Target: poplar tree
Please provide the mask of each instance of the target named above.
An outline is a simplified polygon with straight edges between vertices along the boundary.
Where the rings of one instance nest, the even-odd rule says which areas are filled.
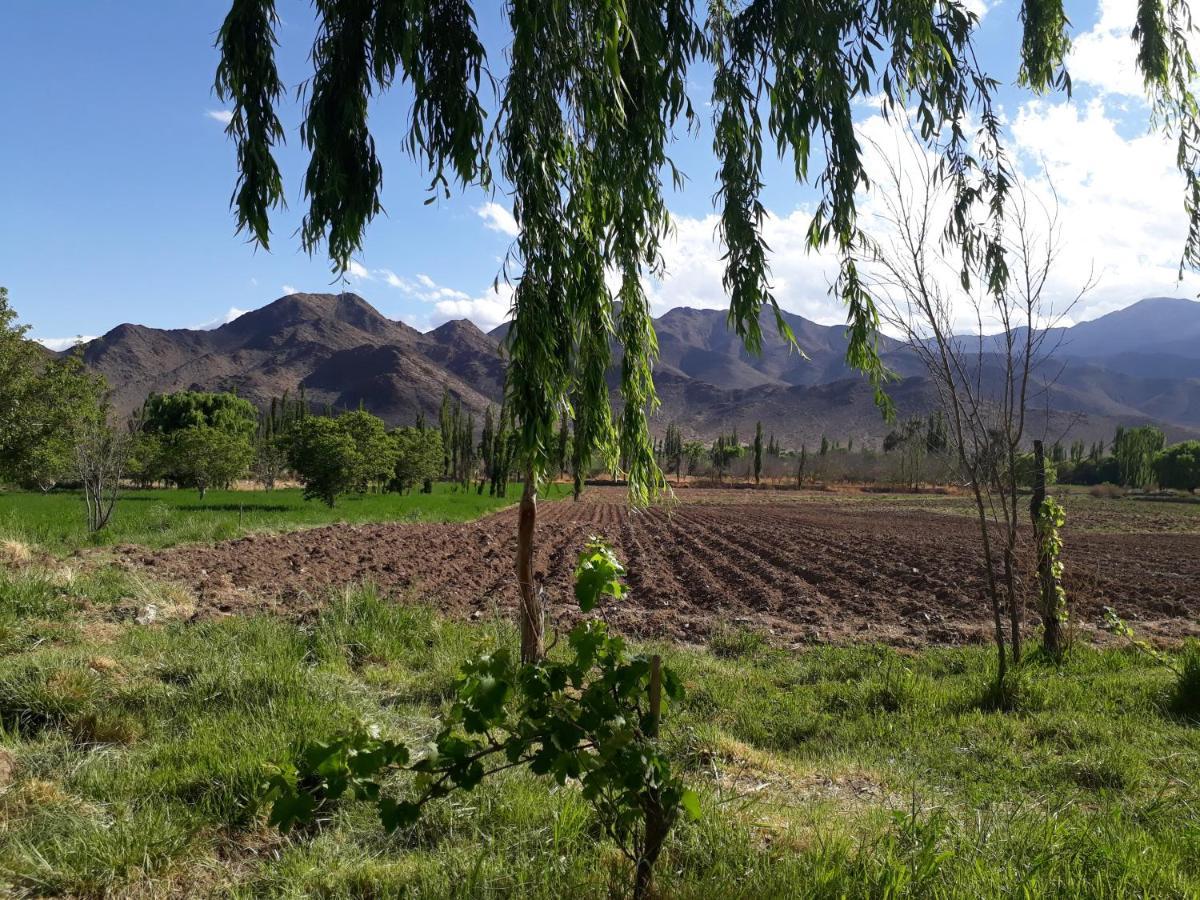
[[[779,332],[794,341],[772,291],[762,198],[764,145],[790,160],[797,180],[813,184],[819,194],[806,238],[811,247],[831,249],[840,263],[832,289],[848,306],[848,363],[869,374],[884,409],[887,372],[878,353],[876,306],[855,265],[854,250],[865,240],[856,201],[869,179],[854,109],[868,100],[886,116],[909,117],[953,196],[944,238],[962,251],[964,281],[981,260],[987,288],[1000,293],[1007,280],[1001,225],[1013,176],[1002,146],[1002,121],[993,97],[999,83],[980,67],[974,43],[979,17],[961,0],[848,0],[801,4],[780,0],[519,0],[505,1],[505,67],[488,58],[470,1],[315,0],[317,23],[300,137],[308,156],[300,244],[310,252],[324,246],[337,273],[347,271],[371,221],[382,211],[383,169],[367,119],[371,99],[402,85],[409,111],[403,145],[430,180],[431,198],[449,195],[453,184],[508,190],[518,231],[509,258],[515,287],[508,343],[508,395],[525,482],[518,523],[517,575],[522,597],[522,657],[531,661],[543,655],[543,615],[531,569],[537,487],[548,471],[556,415],[571,407],[586,454],[624,462],[633,502],[646,503],[664,487],[646,427],[657,401],[650,371],[658,349],[643,280],[662,269],[661,243],[670,228],[664,183],[683,181],[667,154],[671,141],[700,131],[689,87],[711,73],[710,107],[718,186],[715,196],[731,327],[752,353],[762,350],[761,311],[771,309]],[[234,141],[239,175],[232,198],[238,229],[268,248],[271,212],[284,203],[284,184],[275,156],[285,134],[277,109],[285,95],[275,58],[279,23],[274,0],[234,0],[216,38],[220,54],[214,90],[232,108],[227,132]],[[1141,0],[1133,36],[1156,123],[1175,130],[1191,220],[1183,262],[1200,261],[1200,144],[1187,4],[1181,0]],[[1018,80],[1031,90],[1068,89],[1069,26],[1061,0],[1022,0]],[[621,416],[613,411],[606,378],[612,342],[620,348]]]
[[[753,472],[756,485],[761,483],[761,477],[764,445],[761,421],[756,423],[756,431],[753,446]]]

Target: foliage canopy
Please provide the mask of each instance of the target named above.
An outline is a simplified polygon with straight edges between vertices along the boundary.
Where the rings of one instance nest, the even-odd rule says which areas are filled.
[[[848,305],[849,362],[871,375],[881,405],[887,373],[877,353],[875,304],[855,265],[853,250],[862,237],[855,198],[870,178],[856,131],[854,105],[870,98],[886,116],[911,115],[920,139],[939,161],[936,175],[950,184],[955,202],[945,235],[962,249],[964,279],[975,269],[998,292],[1008,277],[999,228],[1012,178],[1002,145],[1002,124],[992,101],[997,82],[978,65],[973,43],[979,17],[958,0],[862,1],[799,5],[778,0],[507,0],[507,75],[495,80],[470,0],[418,3],[315,1],[318,23],[300,138],[308,155],[301,243],[311,252],[324,243],[337,271],[346,271],[370,221],[381,212],[383,170],[368,123],[369,99],[402,83],[412,99],[404,146],[431,177],[429,203],[453,183],[509,190],[518,229],[507,270],[516,274],[509,347],[511,412],[532,472],[545,473],[553,455],[553,428],[562,411],[573,411],[580,457],[593,449],[609,461],[624,460],[634,499],[645,500],[662,486],[646,425],[656,401],[651,373],[657,347],[642,282],[662,265],[660,243],[670,227],[663,182],[682,180],[667,152],[679,126],[692,133],[699,119],[688,87],[709,70],[718,187],[716,194],[731,326],[753,352],[761,346],[760,311],[773,308],[779,332],[790,336],[772,290],[762,194],[764,144],[792,162],[797,180],[814,184],[821,194],[807,235],[811,246],[833,248],[841,262],[833,290]],[[239,176],[233,197],[239,231],[268,246],[271,211],[283,204],[284,189],[275,154],[285,135],[277,110],[285,91],[275,60],[277,20],[274,0],[233,0],[218,37],[217,95],[233,105],[228,131],[236,146]],[[1158,122],[1176,132],[1192,222],[1182,262],[1200,261],[1200,150],[1186,2],[1142,0],[1132,37]],[[1031,90],[1067,89],[1068,22],[1060,0],[1023,0],[1020,79]],[[604,377],[613,337],[620,348],[623,409],[616,423]]]

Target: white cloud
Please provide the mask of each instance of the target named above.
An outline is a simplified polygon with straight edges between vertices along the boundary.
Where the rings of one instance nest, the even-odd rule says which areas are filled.
[[[300,293],[299,289],[289,284],[285,284],[280,287],[286,297],[287,296],[298,293]]]
[[[776,298],[783,308],[827,325],[845,321],[845,310],[828,293],[828,286],[836,274],[836,260],[828,254],[808,252],[806,234],[812,213],[801,207],[786,215],[770,213],[764,225],[764,238],[770,247],[771,280]],[[674,218],[675,235],[664,244],[665,275],[646,286],[652,312],[657,316],[677,306],[717,309],[727,308],[729,301],[722,282],[724,271],[723,251],[717,237],[718,216],[714,213],[701,218],[679,217]]]
[[[1077,290],[1093,265],[1100,284],[1075,311],[1075,318],[1092,318],[1149,296],[1194,295],[1200,288],[1200,278],[1188,272],[1180,284],[1177,278],[1179,260],[1187,236],[1188,217],[1184,207],[1184,179],[1175,166],[1175,148],[1169,138],[1153,131],[1125,139],[1099,100],[1084,106],[1068,103],[1053,104],[1038,100],[1024,105],[1012,123],[1013,144],[1036,192],[1049,196],[1046,174],[1059,198],[1063,239],[1062,252],[1049,288],[1063,300]],[[1044,165],[1046,176],[1037,171]]]
[[[994,4],[984,0],[964,0],[964,5],[968,11],[974,13],[978,18],[981,23]]]
[[[490,230],[496,231],[514,238],[518,233],[518,227],[515,219],[509,209],[495,202],[489,202],[475,211],[482,218],[486,227]]]
[[[374,276],[367,268],[357,261],[351,259],[347,272],[347,276],[352,279],[365,280],[369,281],[374,280]]]
[[[37,338],[35,341],[50,350],[58,352],[72,348],[78,344],[82,344],[96,339],[96,336],[87,336],[81,335],[76,337],[64,338]]]
[[[431,322],[436,325],[453,319],[468,318],[483,330],[487,331],[508,320],[512,299],[512,288],[501,282],[494,291],[491,287],[475,298],[459,292],[459,298],[438,300],[434,302],[435,313],[431,318]]]
[[[205,116],[227,126],[232,120],[233,116],[233,111],[221,109],[222,110],[206,110]]]
[[[211,330],[231,322],[248,312],[248,310],[240,309],[235,307],[231,307],[224,315],[201,324],[190,326],[194,330]]]
[[[1032,197],[1052,204],[1051,183],[1058,198],[1062,245],[1045,293],[1049,307],[1063,312],[1092,275],[1099,281],[1070,313],[1072,320],[1090,319],[1150,296],[1193,296],[1200,291],[1200,276],[1188,273],[1180,283],[1176,275],[1189,224],[1184,202],[1184,180],[1176,169],[1172,140],[1152,131],[1128,137],[1100,99],[1088,104],[1034,100],[1022,106],[1009,124],[1008,146],[1025,178]],[[837,261],[830,252],[809,252],[806,236],[811,210],[801,207],[789,213],[770,211],[764,225],[775,296],[783,308],[823,324],[842,324],[847,310],[828,290],[837,273]],[[716,236],[717,215],[675,218],[676,235],[664,245],[666,276],[647,287],[655,315],[677,306],[727,309],[728,300],[721,282],[725,270]],[[882,189],[879,153],[895,153],[896,128],[877,115],[860,122],[868,167]],[[878,197],[860,197],[860,220],[879,237],[887,237],[875,214],[881,210]],[[961,327],[974,327],[965,297],[957,318]],[[946,286],[953,288],[953,269],[947,268]]]
[[[1098,99],[1088,103],[1033,100],[1019,107],[1008,125],[1008,148],[1035,197],[1048,198],[1051,182],[1058,196],[1063,245],[1047,290],[1052,307],[1061,310],[1093,273],[1100,283],[1070,314],[1076,320],[1091,318],[1151,295],[1193,295],[1200,290],[1200,277],[1188,275],[1180,285],[1175,275],[1188,228],[1183,203],[1183,179],[1175,169],[1172,142],[1157,133],[1128,134],[1111,103]],[[806,237],[812,209],[803,206],[790,210],[769,210],[763,233],[770,250],[771,279],[776,297],[783,308],[823,324],[844,324],[847,310],[828,290],[838,271],[833,253],[810,251]],[[716,213],[700,217],[676,216],[674,233],[663,245],[665,273],[645,286],[655,316],[675,306],[727,309],[721,246],[718,242]],[[508,319],[512,296],[511,288],[474,292],[441,285],[425,272],[402,276],[389,269],[367,270],[359,265],[352,275],[380,280],[433,309],[427,321],[418,313],[414,319],[436,324],[447,319],[465,317],[487,329]],[[877,154],[895,146],[896,126],[875,115],[860,122],[863,137],[875,141],[882,151],[864,141],[869,166],[876,182],[884,173],[877,168]],[[871,227],[879,207],[877,198],[864,196],[860,206],[861,221]],[[487,211],[493,204],[478,211],[488,228],[503,219]]]
[[[385,281],[389,286],[407,291],[416,289],[411,283],[397,275],[396,273],[389,269],[378,269],[377,272]]]
[[[1091,84],[1103,93],[1134,96],[1144,96],[1144,82],[1136,67],[1136,46],[1131,37],[1135,13],[1135,4],[1120,0],[1101,0],[1099,20],[1091,30],[1074,39],[1067,63],[1073,82]]]

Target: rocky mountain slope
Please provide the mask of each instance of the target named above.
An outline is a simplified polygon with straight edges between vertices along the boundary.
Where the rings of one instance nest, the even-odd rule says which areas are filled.
[[[426,334],[385,317],[357,294],[295,294],[287,296],[211,331],[157,329],[125,324],[84,346],[85,362],[108,378],[118,410],[129,413],[150,393],[189,389],[232,390],[258,404],[302,386],[313,403],[349,409],[362,404],[395,425],[435,416],[445,389],[476,414],[499,402],[504,378],[503,326],[487,335],[467,320],[451,321]],[[722,311],[674,308],[656,321],[661,354],[656,374],[662,405],[654,420],[659,431],[675,420],[687,435],[706,438],[733,427],[747,434],[757,420],[788,445],[819,441],[821,435],[870,441],[887,432],[863,378],[845,366],[845,330],[787,314],[803,356],[778,338],[766,321],[763,354],[751,356],[728,330]],[[1116,424],[1160,423],[1174,439],[1200,433],[1200,302],[1162,298],[1147,301],[1055,334],[1056,364],[1047,367],[1035,399],[1034,431],[1049,437],[1108,438]],[[880,350],[900,379],[890,389],[902,416],[923,413],[935,405],[933,391],[916,358],[900,343],[883,337]]]

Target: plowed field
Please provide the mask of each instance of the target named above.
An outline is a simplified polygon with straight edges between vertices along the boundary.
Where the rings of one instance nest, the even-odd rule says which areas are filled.
[[[702,640],[717,624],[746,624],[773,631],[780,641],[880,641],[903,646],[967,643],[985,639],[987,615],[977,534],[969,517],[872,505],[762,500],[705,493],[667,507],[631,512],[620,489],[590,491],[585,502],[561,501],[541,504],[536,565],[554,625],[571,621],[570,576],[578,550],[590,535],[602,535],[616,545],[629,570],[630,596],[607,610],[610,620],[628,634]],[[473,523],[445,525],[395,524],[326,527],[276,536],[255,536],[207,547],[187,547],[153,553],[130,550],[129,561],[188,584],[200,598],[199,616],[267,608],[292,615],[309,615],[330,587],[371,580],[389,591],[435,602],[455,615],[476,615],[515,608],[517,593],[512,570],[517,514],[510,508]],[[1115,607],[1142,634],[1164,638],[1200,633],[1200,535],[1183,533],[1134,534],[1083,532],[1067,533],[1066,586],[1080,630],[1096,631],[1105,605]]]

